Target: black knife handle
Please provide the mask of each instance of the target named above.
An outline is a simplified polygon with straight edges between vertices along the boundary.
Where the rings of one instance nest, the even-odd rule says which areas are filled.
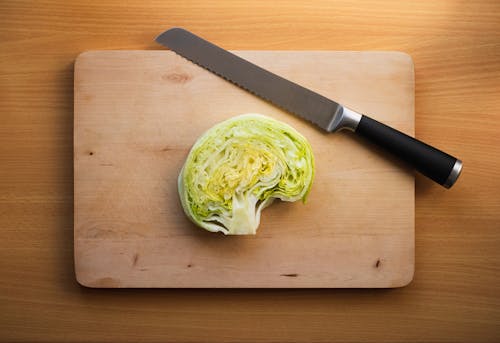
[[[462,167],[462,162],[456,158],[431,146],[390,127],[363,114],[354,132],[386,150],[411,165],[419,172],[443,186],[449,188],[454,184],[460,174]]]

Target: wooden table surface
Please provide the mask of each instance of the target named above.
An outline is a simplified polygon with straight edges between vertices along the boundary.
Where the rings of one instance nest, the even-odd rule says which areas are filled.
[[[81,341],[120,342],[155,341],[236,341],[447,342],[500,342],[500,112],[500,1],[306,1],[67,1],[58,0],[28,1],[1,1],[0,7],[0,341],[64,342]],[[75,282],[73,263],[73,129],[73,61],[80,52],[91,49],[160,49],[153,41],[156,34],[173,26],[183,26],[229,49],[296,50],[397,50],[409,53],[414,58],[416,78],[416,136],[463,159],[465,168],[457,184],[449,191],[417,175],[416,179],[416,271],[413,283],[404,288],[388,290],[245,290],[100,290],[83,288]]]

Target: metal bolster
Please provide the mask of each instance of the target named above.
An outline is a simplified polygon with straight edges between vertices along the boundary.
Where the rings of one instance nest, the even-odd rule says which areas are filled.
[[[347,129],[352,131],[356,131],[358,125],[362,117],[360,113],[354,111],[346,107],[342,107],[338,114],[334,118],[328,129],[332,132],[337,131],[343,129]]]

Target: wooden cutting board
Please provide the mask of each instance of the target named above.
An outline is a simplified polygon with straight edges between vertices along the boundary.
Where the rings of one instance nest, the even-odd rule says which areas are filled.
[[[74,159],[74,233],[76,278],[80,284],[91,287],[368,287],[400,287],[411,282],[414,269],[414,175],[410,169],[349,133],[326,134],[305,122],[255,97],[169,51],[94,51],[81,54],[75,64]],[[227,236],[207,232],[194,226],[183,214],[177,192],[177,176],[191,146],[200,135],[215,124],[236,115],[250,112],[264,114],[292,125],[311,141],[316,160],[316,174],[312,190],[306,204],[277,202],[263,212],[261,225],[256,236]],[[414,74],[412,59],[406,54],[395,52],[236,51],[235,53],[270,70],[410,134],[414,135]]]

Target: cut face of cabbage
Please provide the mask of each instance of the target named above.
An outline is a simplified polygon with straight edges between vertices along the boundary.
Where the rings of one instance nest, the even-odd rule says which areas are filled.
[[[185,214],[197,225],[209,231],[232,235],[255,234],[260,222],[261,211],[272,203],[275,198],[292,202],[300,199],[304,201],[311,188],[314,175],[314,159],[310,145],[304,137],[289,125],[259,114],[244,114],[217,124],[202,135],[193,146],[181,171],[178,180],[178,188],[181,201]]]

